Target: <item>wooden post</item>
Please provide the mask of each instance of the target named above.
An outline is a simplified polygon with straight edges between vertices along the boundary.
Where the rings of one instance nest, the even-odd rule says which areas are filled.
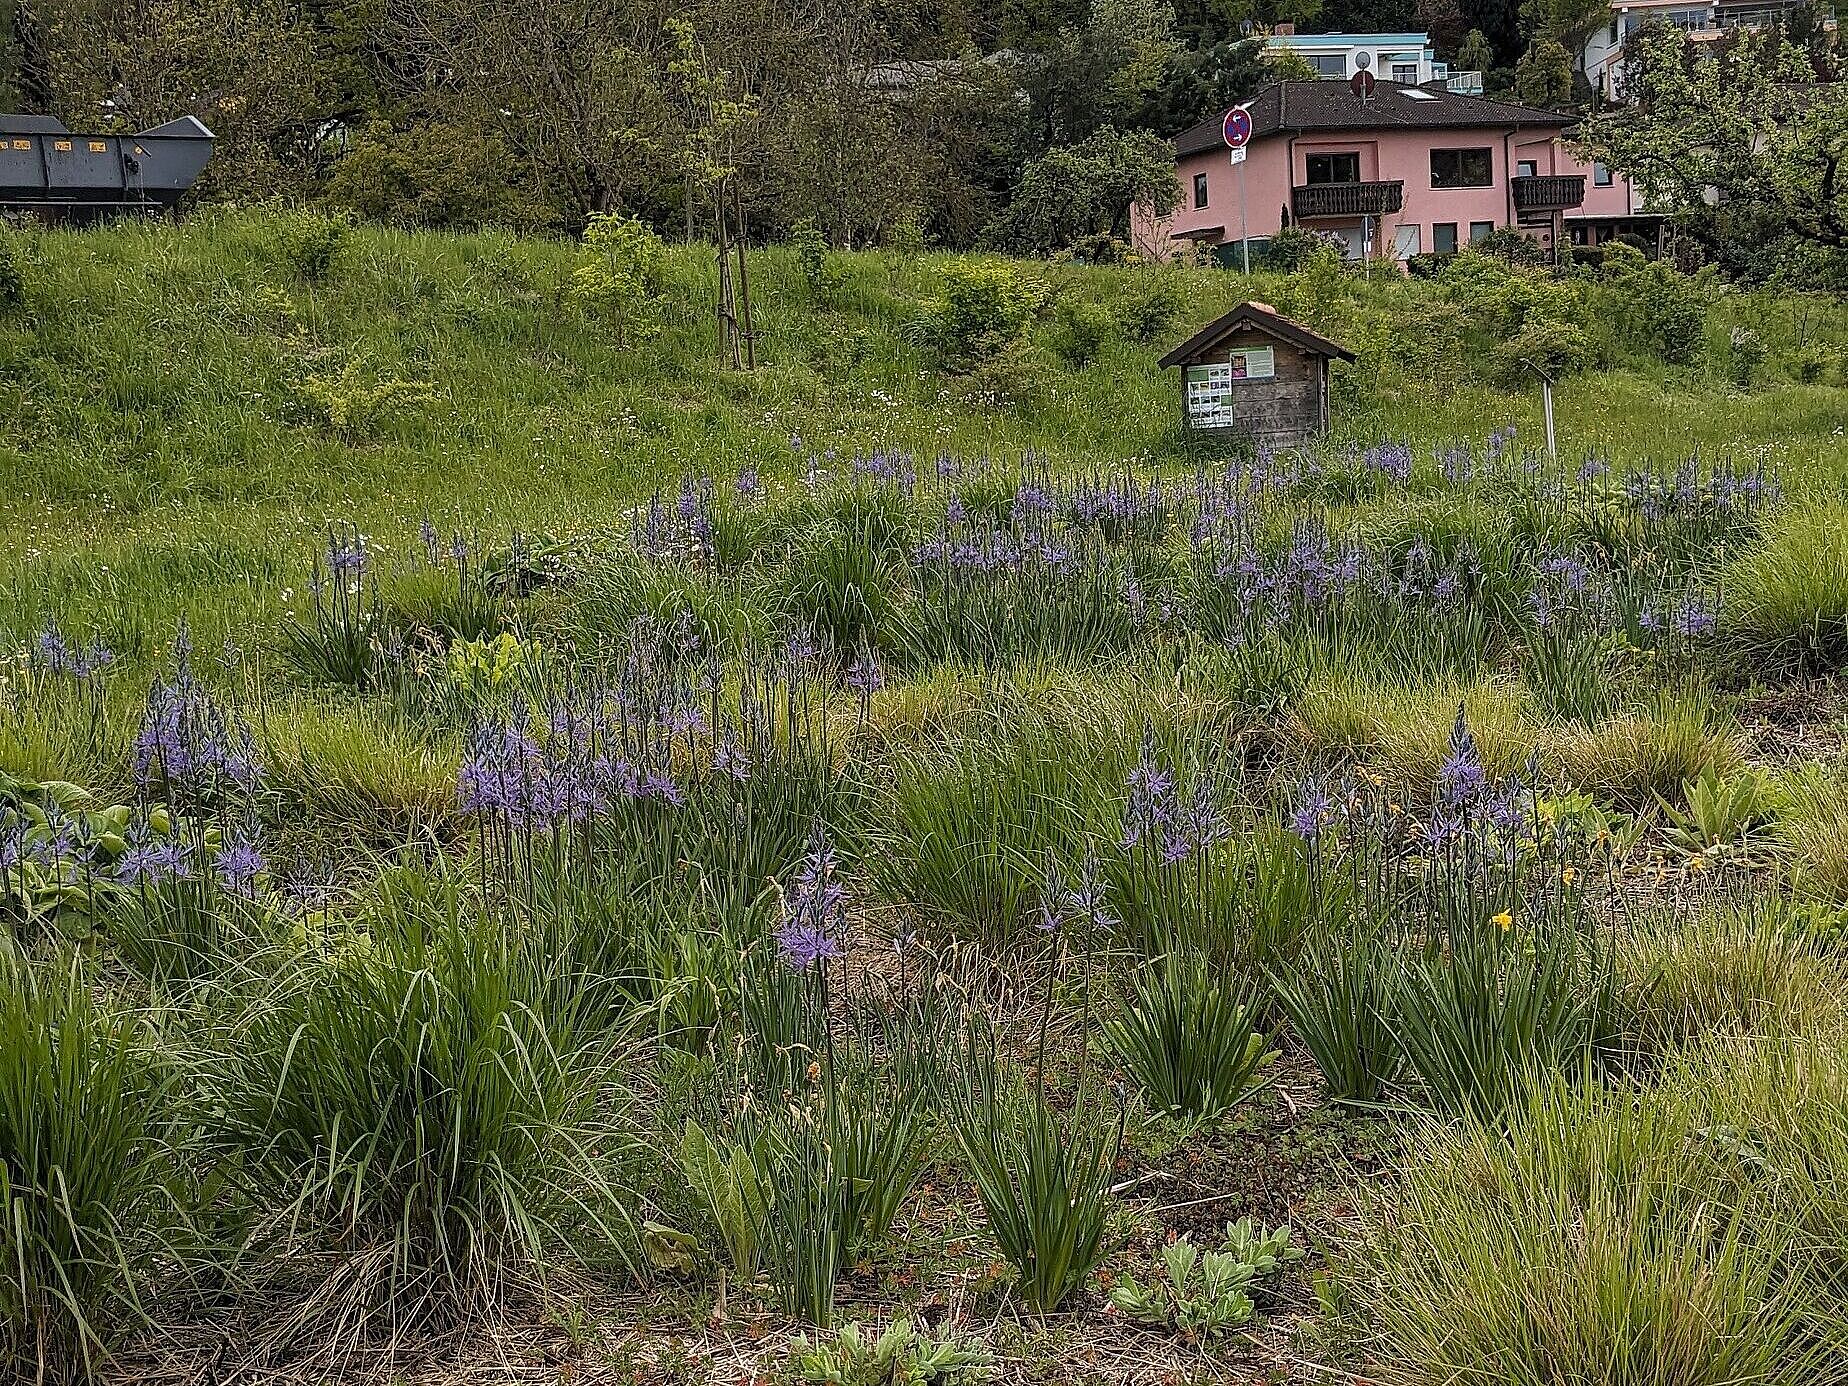
[[[745,369],[755,370],[755,335],[750,296],[746,258],[747,230],[741,201],[735,178],[731,182],[734,209],[737,219],[738,295],[745,355]]]

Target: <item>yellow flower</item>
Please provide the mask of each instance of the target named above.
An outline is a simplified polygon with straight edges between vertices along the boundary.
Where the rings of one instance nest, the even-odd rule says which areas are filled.
[[[1705,870],[1707,866],[1707,860],[1703,854],[1697,853],[1690,858],[1688,865],[1689,869],[1694,872],[1700,872]]]
[[[1561,878],[1564,883],[1569,886],[1574,884],[1578,878],[1579,873],[1577,867],[1566,867],[1562,873]]]
[[[1504,910],[1492,916],[1491,922],[1504,932],[1510,932],[1512,925],[1512,915],[1510,911]]]

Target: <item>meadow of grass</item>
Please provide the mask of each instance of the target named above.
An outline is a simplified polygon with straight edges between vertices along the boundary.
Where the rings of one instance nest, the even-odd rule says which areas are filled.
[[[587,1381],[1227,1381],[1333,1372],[1392,1382],[1842,1382],[1848,1149],[1839,1060],[1848,900],[1841,502],[1848,396],[1819,351],[1848,327],[1839,303],[1710,292],[1703,362],[1667,364],[1611,327],[1597,368],[1559,388],[1560,457],[1545,456],[1535,395],[1501,376],[1443,288],[1391,278],[1063,265],[990,266],[1053,295],[1020,335],[953,362],[922,324],[968,262],[944,255],[753,256],[762,366],[741,374],[714,364],[709,251],[680,247],[628,344],[569,288],[578,250],[562,243],[350,229],[326,270],[300,247],[326,225],[284,212],[217,212],[178,225],[14,234],[26,301],[0,315],[0,577],[8,594],[0,726],[0,1341],[9,1370],[53,1380],[444,1377],[513,1350]],[[1153,359],[1195,324],[1252,295],[1361,343],[1329,440],[1285,454],[1195,444]],[[1742,384],[1725,345],[1748,322],[1767,351]],[[1433,360],[1420,315],[1440,324],[1463,358]]]

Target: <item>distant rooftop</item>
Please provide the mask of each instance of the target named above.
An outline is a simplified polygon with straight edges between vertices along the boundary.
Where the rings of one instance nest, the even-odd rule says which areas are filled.
[[[1254,138],[1276,133],[1315,130],[1358,130],[1382,128],[1568,127],[1574,120],[1557,112],[1464,95],[1436,86],[1413,87],[1380,80],[1364,103],[1346,82],[1278,81],[1262,89],[1250,103]],[[1223,115],[1217,115],[1177,135],[1174,144],[1177,155],[1184,156],[1223,148]]]
[[[1344,46],[1404,46],[1429,47],[1431,42],[1428,33],[1414,32],[1392,33],[1362,33],[1333,32],[1310,34],[1293,33],[1268,35],[1266,42],[1273,46],[1292,48]]]

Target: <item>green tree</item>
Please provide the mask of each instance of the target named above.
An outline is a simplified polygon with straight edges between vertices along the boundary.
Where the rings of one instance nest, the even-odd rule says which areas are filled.
[[[298,13],[283,0],[110,0],[38,9],[43,72],[52,110],[80,130],[101,121],[113,129],[137,130],[192,113],[218,136],[214,154],[197,187],[201,194],[245,198],[309,193],[330,152],[320,136],[325,117],[311,34]]]
[[[1022,253],[1046,253],[1077,248],[1099,258],[1127,239],[1132,206],[1145,205],[1161,216],[1172,212],[1178,198],[1171,145],[1148,131],[1120,132],[1108,126],[1077,145],[1055,147],[1027,165],[1008,209],[984,232],[983,241],[991,247]]]
[[[1570,55],[1562,43],[1551,37],[1536,37],[1516,67],[1514,89],[1519,100],[1527,105],[1542,108],[1552,108],[1564,105],[1571,96],[1572,72]]]
[[[1700,216],[1717,200],[1719,207],[1781,232],[1788,239],[1836,253],[1848,251],[1848,104],[1826,84],[1818,83],[1809,56],[1774,28],[1758,32],[1740,31],[1728,45],[1692,45],[1668,24],[1650,24],[1633,37],[1624,61],[1623,88],[1629,103],[1597,112],[1580,127],[1581,142],[1595,157],[1632,177],[1652,208]]]
[[[1263,39],[1253,38],[1226,41],[1199,49],[1185,51],[1177,57],[1162,88],[1154,95],[1144,113],[1145,122],[1159,133],[1170,136],[1252,97],[1263,85],[1277,77],[1274,68],[1266,60]]]
[[[1457,54],[1455,66],[1460,70],[1486,72],[1494,66],[1494,55],[1487,36],[1479,29],[1471,29],[1465,37]]]

